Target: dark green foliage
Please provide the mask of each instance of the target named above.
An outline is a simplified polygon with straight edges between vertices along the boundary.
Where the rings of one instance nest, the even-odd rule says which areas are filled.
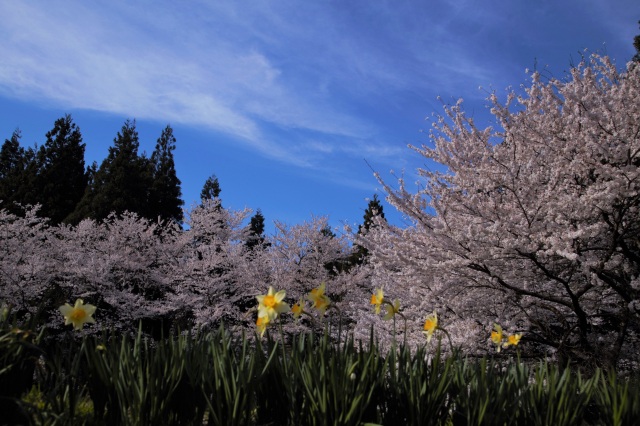
[[[378,417],[374,395],[380,395],[385,377],[385,363],[375,343],[371,340],[366,348],[361,344],[356,344],[352,338],[348,338],[340,344],[336,344],[327,333],[319,337],[311,333],[294,336],[290,343],[284,345],[267,334],[265,348],[258,340],[256,354],[261,373],[256,384],[257,417],[255,424],[302,425],[360,425],[367,421],[375,421]]]
[[[72,120],[70,114],[55,121],[53,129],[46,134],[46,143],[40,147],[37,157],[38,169],[36,177],[36,183],[37,201],[42,205],[39,215],[50,219],[53,224],[62,223],[74,210],[84,193],[87,185],[87,174],[84,161],[85,145],[82,141],[80,130]]]
[[[84,156],[85,148],[80,130],[68,114],[54,122],[54,128],[46,134],[46,142],[43,146],[25,149],[20,146],[20,131],[16,130],[10,139],[5,141],[0,151],[0,207],[18,215],[23,214],[19,205],[40,204],[39,216],[49,218],[52,224],[66,223],[75,224],[86,218],[103,220],[111,213],[121,214],[128,211],[152,220],[159,219],[181,222],[183,218],[180,181],[177,177],[173,155],[177,142],[169,125],[163,131],[150,158],[138,154],[139,142],[135,122],[127,120],[115,139],[106,159],[98,166],[96,162],[85,168]]]
[[[568,425],[601,424],[598,414],[609,409],[598,405],[598,394],[603,385],[601,370],[596,370],[595,375],[587,379],[567,368],[561,368],[541,361],[537,366],[529,367],[518,360],[503,364],[490,359],[482,359],[478,361],[465,360],[457,363],[453,371],[455,387],[458,393],[455,399],[452,420],[452,425]]]
[[[27,324],[18,324],[16,318],[7,307],[1,307],[0,312],[0,420],[1,424],[28,424],[28,408],[19,398],[32,387],[38,358],[44,353],[38,346],[42,338],[42,332],[36,334],[34,330],[37,322],[35,317]]]
[[[617,376],[613,371],[608,374],[602,373],[596,396],[599,417],[602,424],[617,426],[630,425],[635,424],[640,417],[640,377],[638,376],[626,380]]]
[[[135,338],[116,332],[104,333],[102,337],[79,337],[71,330],[46,352],[39,349],[40,338],[2,322],[0,338],[0,395],[25,425],[31,418],[36,424],[227,425],[352,425],[373,424],[396,425],[634,425],[640,415],[640,397],[637,374],[628,378],[598,370],[588,379],[573,371],[543,362],[529,366],[516,359],[504,360],[492,359],[468,360],[456,355],[447,358],[427,346],[414,349],[393,346],[384,354],[374,338],[373,331],[366,345],[347,337],[336,343],[327,333],[319,337],[311,333],[293,336],[285,343],[282,333],[253,341],[244,336],[232,337],[222,327],[214,332],[174,335],[155,341],[144,338],[140,332]],[[11,371],[23,371],[26,366],[30,382],[35,376],[36,399],[27,395],[28,385],[19,387]],[[35,373],[33,369],[35,361],[41,354]]]
[[[136,339],[114,336],[105,337],[100,343],[92,339],[86,345],[86,356],[91,380],[88,387],[95,402],[95,419],[106,419],[108,424],[147,425],[202,424],[206,413],[209,425],[234,425],[250,424],[251,409],[255,406],[253,388],[257,375],[255,370],[257,359],[245,338],[242,342],[232,338],[221,328],[215,332],[204,334],[172,336],[155,343],[143,338],[140,332]]]
[[[406,424],[437,425],[446,424],[457,391],[453,381],[454,362],[458,357],[443,358],[439,346],[433,355],[428,352],[426,347],[418,347],[413,354],[409,347],[403,345],[399,350],[390,352],[387,358],[385,366],[389,374],[377,396],[383,424]]]
[[[301,403],[300,422],[310,425],[326,426],[333,425],[360,425],[364,422],[375,420],[374,394],[381,387],[384,380],[384,363],[377,347],[371,345],[366,349],[355,344],[353,338],[347,338],[345,342],[337,344],[333,343],[326,332],[324,336],[315,341],[313,334],[303,335],[293,342],[292,347],[290,380],[296,381],[302,392]],[[300,424],[294,417],[288,424]]]
[[[25,174],[28,160],[26,150],[20,146],[20,142],[21,134],[19,130],[15,130],[10,139],[5,140],[0,151],[0,206],[14,214],[18,214],[22,211],[14,203],[24,203],[21,187],[24,185],[26,178]]]
[[[62,223],[75,209],[77,204],[84,194],[87,184],[87,174],[84,163],[84,152],[85,148],[80,131],[69,114],[55,121],[53,129],[47,133],[45,144],[39,147],[24,149],[19,145],[20,131],[15,131],[10,140],[6,140],[0,153],[0,191],[1,207],[20,216],[23,210],[16,204],[41,204],[39,215],[50,219],[53,224]]]
[[[156,215],[163,219],[178,222],[182,222],[183,216],[181,207],[184,203],[181,198],[181,183],[176,174],[173,152],[175,150],[176,140],[171,127],[167,126],[162,132],[151,157],[152,177],[153,181],[150,190],[150,197],[149,201],[150,215]]]
[[[114,145],[110,147],[108,155],[92,177],[91,183],[77,207],[70,221],[76,223],[87,217],[102,221],[111,213],[121,214],[127,211],[135,213],[144,218],[157,219],[151,210],[149,204],[149,193],[153,180],[153,173],[150,160],[138,154],[139,145],[138,134],[134,121],[127,120],[114,140]]]
[[[213,200],[219,198],[221,191],[220,185],[218,179],[215,175],[211,175],[205,182],[202,189],[200,196],[201,200]]]
[[[260,209],[258,209],[255,214],[251,217],[248,236],[245,245],[249,250],[253,250],[257,247],[264,247],[265,241],[265,219]]]

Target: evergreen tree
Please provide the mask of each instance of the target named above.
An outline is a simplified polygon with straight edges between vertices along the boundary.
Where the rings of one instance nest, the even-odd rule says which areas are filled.
[[[20,176],[20,181],[16,195],[16,202],[25,205],[36,205],[39,201],[39,195],[37,183],[37,178],[40,167],[37,154],[38,150],[37,144],[32,147],[29,147],[24,150],[24,169]],[[21,211],[19,214],[22,215]]]
[[[19,130],[14,131],[10,140],[5,140],[5,142],[0,150],[0,207],[10,212],[19,216],[23,216],[23,209],[19,206],[34,205],[38,203],[38,191],[36,187],[36,179],[38,171],[38,163],[36,154],[37,146],[25,149],[20,146],[20,142],[21,134]]]
[[[184,203],[181,198],[181,183],[176,174],[173,152],[176,145],[176,141],[171,127],[167,126],[162,133],[151,156],[152,176],[153,180],[150,191],[150,199],[149,201],[151,214],[161,217],[163,219],[182,222],[183,216],[181,207]]]
[[[351,266],[349,256],[345,256],[340,253],[333,253],[332,259],[328,262],[323,263],[325,268],[331,277],[336,276],[337,273],[345,272],[349,270]],[[321,237],[320,240],[330,241],[334,240],[338,237],[328,224],[328,222],[324,227],[320,229],[320,233]],[[315,248],[321,256],[329,254],[330,253],[324,253],[324,244],[320,244]],[[333,246],[330,244],[325,244],[329,247]]]
[[[265,242],[265,219],[260,209],[258,209],[255,214],[251,217],[249,227],[249,234],[247,240],[245,244],[249,250],[253,250],[257,247],[264,246]]]
[[[83,196],[87,185],[87,174],[84,161],[85,145],[82,141],[82,136],[80,130],[72,120],[70,114],[55,121],[53,129],[46,134],[46,143],[40,147],[37,158],[38,168],[36,179],[37,201],[42,205],[39,214],[43,217],[49,218],[53,224],[57,224],[62,222],[75,210],[76,206]]]
[[[205,209],[212,209],[215,213],[211,229],[209,231],[209,235],[206,236],[207,239],[213,239],[226,232],[227,225],[224,219],[223,208],[219,197],[221,190],[218,179],[213,173],[205,182],[200,194],[201,200],[200,208]]]
[[[374,224],[373,219],[377,216],[384,220],[385,218],[382,204],[375,193],[373,197],[374,198],[370,199],[364,214],[363,223],[359,225],[357,234],[362,235],[369,231]],[[365,262],[369,254],[368,250],[364,247],[354,243],[353,251],[349,263],[352,265],[361,264]]]
[[[110,213],[122,214],[126,211],[135,213],[142,217],[155,219],[149,207],[149,195],[152,179],[151,162],[144,156],[138,156],[139,140],[134,121],[127,120],[114,140],[114,145],[110,147],[108,155],[93,176],[91,185],[87,190],[69,222],[76,223],[88,217],[103,221]]]
[[[220,197],[221,190],[220,185],[218,179],[214,174],[209,177],[205,182],[200,195],[201,200],[213,200]]]
[[[14,214],[18,213],[19,208],[15,204],[16,202],[20,203],[23,201],[19,199],[19,190],[24,180],[24,176],[26,161],[26,157],[25,150],[20,145],[21,132],[17,128],[13,133],[10,139],[5,140],[0,151],[0,207],[9,211]]]

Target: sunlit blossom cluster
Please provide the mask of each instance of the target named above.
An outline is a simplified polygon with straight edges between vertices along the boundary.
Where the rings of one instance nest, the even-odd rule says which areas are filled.
[[[550,356],[614,366],[621,360],[636,360],[640,341],[634,330],[640,327],[640,292],[635,281],[640,274],[640,238],[638,196],[640,189],[640,102],[640,68],[635,64],[622,71],[606,57],[592,55],[573,68],[561,79],[532,72],[530,83],[507,93],[504,101],[496,91],[487,99],[495,120],[494,127],[481,128],[465,113],[462,100],[446,107],[444,115],[434,119],[429,141],[413,148],[430,167],[417,170],[417,185],[400,178],[396,186],[378,175],[390,201],[411,224],[402,228],[382,221],[355,241],[369,250],[377,282],[393,282],[394,293],[420,292],[420,297],[410,297],[406,309],[429,310],[435,308],[452,312],[450,330],[454,341],[474,341],[475,351],[487,345],[487,323],[500,319],[511,328],[524,331]],[[518,332],[499,339],[500,331],[495,329],[491,344],[498,348],[514,346],[520,340]],[[474,335],[458,335],[461,323]],[[609,324],[627,324],[623,327],[613,327]],[[601,320],[605,309],[607,321]]]

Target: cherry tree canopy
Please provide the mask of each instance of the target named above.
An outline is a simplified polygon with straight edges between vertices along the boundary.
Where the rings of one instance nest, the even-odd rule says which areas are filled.
[[[494,93],[489,99],[498,126],[479,129],[463,110],[461,101],[445,108],[445,114],[434,125],[429,144],[412,148],[424,157],[446,167],[417,170],[421,178],[419,189],[411,190],[402,178],[396,190],[383,182],[390,202],[414,222],[409,228],[394,227],[382,222],[359,242],[369,248],[379,278],[395,284],[395,292],[410,290],[424,313],[440,307],[443,321],[458,341],[474,342],[476,346],[489,347],[488,337],[494,322],[525,334],[522,340],[531,349],[555,353],[561,360],[590,361],[609,366],[634,356],[638,344],[640,301],[640,95],[640,66],[629,64],[627,70],[620,73],[606,57],[593,56],[573,68],[565,80],[543,78],[538,72],[533,73],[531,83],[520,95],[511,91],[503,104]]]

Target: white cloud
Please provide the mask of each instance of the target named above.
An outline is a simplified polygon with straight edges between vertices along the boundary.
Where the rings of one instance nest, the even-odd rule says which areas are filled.
[[[418,130],[400,128],[413,123],[384,117],[390,110],[404,111],[417,97],[432,102],[436,96],[481,100],[485,94],[475,89],[480,85],[501,88],[524,80],[523,69],[532,63],[521,63],[519,53],[533,62],[535,54],[513,51],[526,48],[529,41],[547,46],[555,41],[545,36],[544,17],[553,16],[552,6],[536,9],[495,1],[438,3],[381,1],[362,1],[331,3],[290,1],[241,3],[230,1],[169,2],[164,0],[127,2],[71,0],[63,4],[51,1],[0,1],[0,59],[0,94],[73,108],[91,109],[139,118],[202,126],[234,136],[233,140],[273,158],[303,167],[323,167],[327,156],[369,157],[385,162],[400,158],[397,145],[378,142],[386,133]],[[540,20],[528,26],[518,23],[533,12]],[[419,111],[425,117],[433,111]]]

